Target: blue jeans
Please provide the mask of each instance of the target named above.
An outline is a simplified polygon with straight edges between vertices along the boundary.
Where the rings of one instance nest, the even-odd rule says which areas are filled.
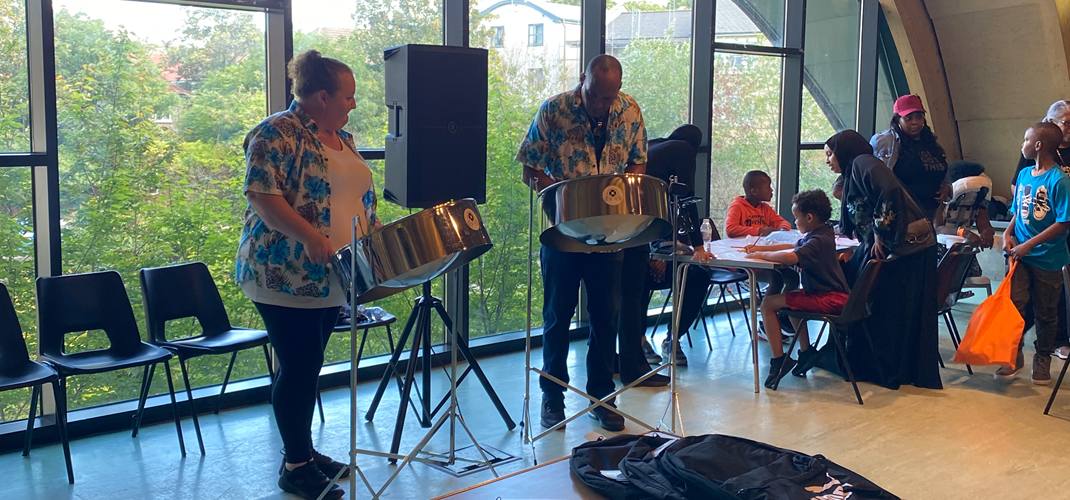
[[[563,252],[543,246],[541,250],[541,269],[544,289],[543,316],[543,371],[565,382],[569,381],[567,362],[569,347],[569,326],[578,304],[580,281],[586,286],[590,333],[586,360],[587,376],[586,392],[594,397],[601,398],[614,392],[613,368],[616,334],[616,319],[618,314],[622,253],[573,253]],[[546,398],[563,398],[565,388],[541,376],[540,386]]]

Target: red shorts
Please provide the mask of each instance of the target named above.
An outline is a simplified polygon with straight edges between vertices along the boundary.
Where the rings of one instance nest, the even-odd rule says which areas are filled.
[[[793,290],[785,294],[785,301],[788,308],[792,310],[838,315],[842,313],[848,299],[848,294],[840,292],[830,292],[808,293],[803,290]]]

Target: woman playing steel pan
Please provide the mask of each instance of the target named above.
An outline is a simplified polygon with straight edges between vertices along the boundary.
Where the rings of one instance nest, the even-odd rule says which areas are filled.
[[[313,49],[296,57],[288,67],[295,99],[288,110],[267,117],[245,137],[246,167],[244,190],[249,203],[238,251],[236,280],[261,314],[278,362],[272,397],[274,415],[285,450],[278,486],[304,498],[317,498],[330,478],[347,466],[315,451],[311,441],[311,424],[324,348],[346,297],[337,273],[328,264],[332,255],[351,240],[350,221],[359,214],[358,236],[380,225],[376,215],[376,200],[370,169],[356,150],[351,135],[342,130],[354,106],[355,81],[350,67],[335,59],[325,58]],[[334,499],[344,495],[341,489],[334,485],[325,498]]]

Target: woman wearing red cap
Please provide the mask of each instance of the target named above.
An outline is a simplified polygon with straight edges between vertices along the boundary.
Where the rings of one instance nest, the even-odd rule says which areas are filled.
[[[885,162],[921,208],[931,222],[942,201],[949,197],[951,186],[946,177],[948,166],[945,153],[925,120],[925,111],[920,97],[916,95],[906,95],[897,99],[894,105],[890,128],[873,136],[870,141],[876,156]]]

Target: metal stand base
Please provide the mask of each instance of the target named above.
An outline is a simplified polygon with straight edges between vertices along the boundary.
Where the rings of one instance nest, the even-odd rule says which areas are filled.
[[[495,465],[517,459],[494,449],[481,447],[460,413],[456,392],[459,381],[457,370],[458,352],[463,348],[467,352],[467,346],[459,336],[453,335],[452,322],[439,301],[433,300],[422,301],[429,305],[417,312],[421,300],[414,309],[414,317],[418,314],[422,317],[421,325],[426,326],[429,340],[430,320],[430,308],[437,310],[450,335],[450,346],[451,362],[448,374],[451,383],[448,398],[449,404],[414,448],[404,456],[397,453],[400,443],[400,430],[404,423],[404,416],[408,403],[407,397],[412,386],[415,367],[415,355],[420,343],[414,339],[413,356],[408,367],[402,402],[399,406],[399,412],[391,453],[360,449],[356,445],[357,423],[357,348],[355,326],[351,326],[351,355],[354,362],[351,371],[350,389],[351,393],[350,424],[351,428],[349,489],[351,496],[356,495],[356,482],[358,476],[374,499],[379,499],[385,491],[407,465],[413,462],[422,462],[455,475],[465,475],[488,469],[498,478]],[[356,455],[361,454],[387,458],[392,464],[401,459],[400,463],[381,487],[377,491],[357,464]],[[448,420],[449,424],[450,450],[444,454],[423,450]],[[456,449],[457,422],[463,428],[473,446]],[[318,498],[322,499],[334,484],[338,482],[345,470],[343,469],[328,484]],[[465,464],[459,467],[460,473],[453,472],[448,468],[459,463]],[[424,283],[425,296],[430,294],[430,283]],[[392,374],[388,372],[383,380],[387,384]],[[479,377],[483,372],[470,365],[469,369],[474,369]],[[487,383],[486,387],[492,397],[496,397]],[[384,388],[381,382],[379,398]],[[489,456],[485,450],[496,452]],[[414,320],[410,317],[410,327]],[[407,325],[406,336],[410,329]]]
[[[467,474],[488,468],[498,478],[494,464],[508,462],[499,453],[491,459],[480,445],[462,417],[457,399],[457,387],[460,381],[457,371],[458,351],[462,351],[469,364],[464,373],[473,370],[502,414],[510,430],[515,426],[498,399],[463,338],[454,334],[452,322],[440,300],[431,296],[431,286],[429,281],[422,285],[423,295],[417,300],[403,335],[392,357],[390,367],[380,383],[374,402],[377,405],[392,375],[406,339],[411,332],[416,318],[420,318],[420,334],[415,336],[408,366],[391,453],[357,449],[358,379],[358,348],[355,321],[350,324],[351,369],[350,440],[349,466],[332,478],[316,500],[322,500],[347,469],[351,472],[349,478],[349,497],[355,499],[358,475],[374,500],[379,499],[387,488],[407,465],[414,461],[421,461],[440,468],[462,462],[475,465],[464,468]],[[437,311],[446,328],[450,349],[450,357],[448,406],[414,448],[404,456],[397,454],[405,411],[408,406],[421,337],[425,341],[423,406],[425,419],[429,419],[445,401],[433,412],[429,412],[430,396],[430,337],[432,309]],[[398,458],[403,461],[377,491],[358,465],[356,459],[358,453],[388,458],[393,464]],[[432,453],[423,450],[447,420],[449,424],[449,450],[447,454]],[[474,446],[463,448],[465,456],[457,456],[456,435],[458,421]],[[359,216],[353,220],[352,239],[356,247],[356,229],[359,225]],[[467,457],[473,449],[478,452],[479,460]],[[351,267],[356,268],[356,253],[351,256]],[[350,305],[355,310],[357,305],[351,296]]]
[[[408,338],[412,335],[412,345],[403,380],[401,396],[390,453],[398,454],[406,414],[411,401],[411,392],[414,385],[418,358],[422,361],[422,390],[417,390],[421,405],[418,417],[422,427],[431,427],[433,418],[451,398],[455,388],[451,388],[434,409],[431,409],[431,374],[432,370],[431,329],[432,312],[436,313],[449,332],[453,332],[452,323],[440,299],[431,295],[430,281],[423,284],[423,295],[416,300],[411,314],[378,387],[365,419],[371,421],[390,381],[394,377],[401,354],[405,351]],[[451,335],[451,339],[469,364],[455,383],[460,384],[469,372],[474,372],[510,431],[515,425],[462,336]],[[390,459],[392,464],[397,459]]]

